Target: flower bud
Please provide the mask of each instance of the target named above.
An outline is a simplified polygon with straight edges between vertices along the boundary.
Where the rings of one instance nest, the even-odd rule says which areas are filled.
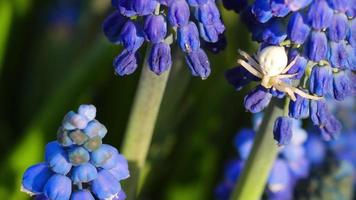
[[[185,0],[176,0],[172,2],[168,9],[168,14],[167,18],[171,26],[183,26],[187,25],[189,21],[190,13],[189,7]]]
[[[136,53],[134,52],[129,51],[125,49],[114,59],[114,60],[113,64],[115,69],[115,73],[121,76],[132,74],[136,69],[138,67],[137,62]]]
[[[306,58],[300,55],[298,55],[299,54],[298,51],[294,50],[290,50],[289,53],[288,57],[289,59],[289,63],[293,61],[297,55],[299,56],[298,57],[294,65],[289,69],[287,73],[290,74],[297,74],[296,76],[291,79],[295,79],[300,80],[303,76],[305,72],[306,67],[308,62]]]
[[[352,18],[354,19],[350,20],[350,25],[349,25],[350,27],[349,32],[348,41],[353,48],[356,48],[356,18]]]
[[[263,42],[270,44],[277,45],[278,45],[282,42],[287,38],[287,33],[286,33],[284,25],[283,25],[281,20],[270,20],[263,28],[261,31],[260,35],[258,35],[260,41]]]
[[[67,177],[63,175],[57,174],[55,174],[51,176],[44,187],[43,191],[46,197],[50,198],[48,199],[58,200],[62,200],[69,199],[72,191],[72,184],[71,180]]]
[[[186,54],[185,59],[187,64],[190,69],[193,76],[199,76],[203,79],[205,79],[209,76],[211,71],[210,66],[210,64],[208,58],[206,54],[203,50],[199,48],[198,50],[190,52],[191,53]]]
[[[269,93],[267,89],[261,86],[257,86],[256,88],[247,95],[245,96],[244,101],[244,105],[247,110],[252,113],[256,113],[260,112],[269,104],[272,97],[272,94]]]
[[[62,126],[58,129],[57,134],[57,139],[58,143],[65,147],[67,147],[73,144],[73,142],[69,136],[69,132],[71,131],[64,130]]]
[[[22,189],[23,191],[31,194],[38,194],[42,193],[44,187],[48,180],[52,175],[53,173],[50,169],[47,164],[43,162],[32,166],[27,169],[24,174],[22,180]]]
[[[306,24],[302,15],[298,12],[295,12],[291,17],[288,24],[287,29],[288,36],[291,40],[297,44],[303,44],[306,40],[308,36],[310,31],[310,27]]]
[[[328,38],[332,41],[337,42],[345,39],[349,31],[349,27],[348,20],[345,14],[341,13],[337,13],[339,14],[334,14],[331,22],[330,26],[327,31],[328,31]]]
[[[78,109],[78,114],[79,114],[86,117],[89,121],[94,120],[96,116],[96,107],[93,105],[88,105],[82,104],[84,105],[80,105]]]
[[[90,152],[97,150],[102,144],[102,138],[100,136],[97,136],[93,137],[87,140],[84,144],[85,145],[83,145],[86,150]]]
[[[83,131],[89,138],[92,138],[98,136],[101,138],[104,138],[107,133],[107,130],[105,126],[98,121],[97,120],[93,120],[89,122],[87,126]]]
[[[161,15],[150,15],[145,19],[144,30],[146,38],[146,39],[154,44],[158,43],[164,40],[165,37],[167,33],[167,25],[165,21],[165,18]]]
[[[309,100],[300,96],[301,95],[296,94],[296,101],[290,101],[289,106],[289,116],[292,118],[299,119],[303,119],[308,118],[309,114]]]
[[[70,162],[75,166],[88,162],[90,158],[90,156],[87,150],[86,151],[83,147],[79,147],[79,146],[77,147],[72,147],[71,150],[70,148],[68,153]]]
[[[112,6],[119,10],[121,14],[128,17],[132,17],[132,16],[136,15],[136,13],[133,8],[133,4],[132,0],[112,0]]]
[[[74,184],[81,183],[86,183],[91,181],[97,178],[97,170],[94,166],[89,163],[85,163],[78,166],[72,168],[74,169],[71,172],[71,180],[72,180]]]
[[[342,125],[341,124],[333,115],[329,115],[327,119],[324,123],[323,126],[319,126],[319,129],[324,139],[328,141],[334,139],[336,139],[340,133],[341,129],[342,129]]]
[[[215,3],[215,1],[210,1],[210,0],[203,4],[202,4],[198,7],[197,8],[195,14],[195,18],[200,22],[205,25],[212,25],[216,23],[221,23],[219,10],[218,9]]]
[[[115,161],[117,161],[116,162],[113,168],[109,169],[106,169],[119,181],[120,181],[124,179],[127,179],[130,175],[129,171],[128,164],[127,160],[120,154],[117,154]]]
[[[187,25],[178,27],[178,34],[177,38],[178,42],[179,45],[182,50],[183,51],[187,53],[198,50],[200,47],[200,43],[199,34],[198,30],[196,26],[193,22],[189,22]]]
[[[91,191],[85,190],[80,190],[73,192],[71,196],[71,199],[69,200],[95,200],[91,193],[89,192]]]
[[[328,2],[331,8],[332,8],[336,11],[344,13],[345,12],[346,12],[349,6],[349,2],[355,3],[355,2],[347,0],[328,0]]]
[[[352,84],[355,83],[351,81],[348,77],[344,71],[340,71],[336,73],[334,73],[333,80],[333,95],[335,99],[341,101],[352,94]]]
[[[159,75],[166,71],[171,67],[172,63],[171,54],[171,50],[170,46],[166,43],[165,42],[161,42],[153,45],[149,55],[148,63],[151,71],[158,75]]]
[[[314,61],[318,62],[326,58],[328,51],[327,39],[325,33],[321,32],[312,31],[311,34],[311,35],[306,46],[306,52],[309,59]]]
[[[97,178],[92,181],[92,183],[91,188],[96,197],[100,199],[111,199],[117,195],[121,190],[121,187],[119,183],[115,178],[114,176],[110,174],[107,170],[103,169],[101,169],[98,173],[98,174]]]
[[[88,120],[84,117],[72,111],[69,111],[65,116],[62,122],[62,124],[63,128],[67,130],[82,129],[86,127],[88,122]]]
[[[225,29],[224,25],[220,22],[219,23],[215,23],[211,25],[207,25],[205,24],[199,23],[199,28],[201,37],[206,41],[209,42],[214,43],[218,41],[219,37],[219,35],[223,33]]]
[[[117,156],[119,154],[116,148],[106,144],[103,144],[96,150],[91,153],[91,157],[90,159],[91,163],[97,167],[101,167],[107,169],[109,169],[114,168],[117,160],[115,160]]]
[[[346,45],[346,51],[348,55],[347,58],[347,63],[345,67],[350,70],[355,71],[356,69],[356,49],[353,47],[349,45]]]
[[[313,67],[309,81],[310,82],[309,87],[311,92],[319,96],[323,96],[331,92],[332,82],[332,72],[330,68],[326,66],[319,66],[317,65]]]
[[[270,2],[265,0],[256,0],[252,6],[251,10],[253,15],[254,15],[259,22],[264,23],[271,19],[273,16],[271,11]]]
[[[126,49],[129,51],[137,51],[142,45],[144,41],[144,39],[142,31],[138,24],[129,20],[123,26],[120,33],[119,41],[124,47]]]
[[[45,159],[48,164],[52,170],[53,171],[56,173],[60,174],[65,175],[71,170],[72,165],[69,161],[68,156],[66,152],[57,141],[53,141],[53,142],[48,143],[45,148]]]
[[[321,127],[323,127],[331,114],[330,113],[327,106],[326,102],[323,100],[319,100],[317,101],[311,101],[310,106],[310,118],[312,119],[313,125]]]
[[[293,124],[292,118],[286,117],[278,117],[275,122],[274,124],[273,135],[274,133],[274,138],[278,143],[279,146],[287,145],[290,143],[292,136],[292,122]]]
[[[325,1],[327,0],[317,0],[319,1],[314,1],[309,9],[308,15],[308,19],[311,25],[314,29],[319,30],[325,29],[329,27],[331,23],[333,15],[333,10],[329,7],[327,2]]]
[[[290,11],[290,10],[287,3],[283,0],[284,1],[278,0],[270,0],[271,10],[273,14],[273,16],[278,17],[285,17]]]
[[[108,16],[103,23],[103,28],[102,26],[105,35],[109,41],[115,44],[119,44],[121,30],[123,25],[125,24],[128,19],[120,14],[119,12],[115,11],[115,12]]]
[[[142,16],[148,15],[153,13],[155,9],[157,6],[157,1],[155,0],[131,0],[132,2],[132,7],[136,13],[137,15]]]
[[[70,139],[75,143],[75,144],[80,145],[84,144],[88,139],[89,137],[80,130],[78,128],[77,130],[71,131],[69,134]]]

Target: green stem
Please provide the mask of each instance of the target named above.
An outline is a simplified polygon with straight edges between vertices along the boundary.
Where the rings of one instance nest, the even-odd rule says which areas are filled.
[[[150,71],[148,67],[147,61],[145,59],[135,98],[128,123],[127,129],[125,135],[122,151],[129,162],[131,177],[126,182],[127,187],[125,191],[127,193],[128,199],[136,199],[136,195],[138,194],[138,187],[140,176],[146,160],[154,129],[159,110],[166,86],[169,74],[169,71],[166,72],[159,76]],[[150,48],[148,48],[146,55],[148,55]]]
[[[241,176],[239,179],[231,197],[231,200],[259,200],[262,196],[269,173],[272,167],[278,153],[278,148],[275,141],[273,139],[273,128],[276,118],[283,115],[283,102],[280,102],[280,100],[273,100],[266,111],[264,115],[265,116],[260,127],[259,131],[257,132],[251,152]]]
[[[3,64],[7,45],[8,37],[10,31],[12,18],[13,18],[13,6],[11,5],[11,1],[0,1],[0,71],[1,71]]]

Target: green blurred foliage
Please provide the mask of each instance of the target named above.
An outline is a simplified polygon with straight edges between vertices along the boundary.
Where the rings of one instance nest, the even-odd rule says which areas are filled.
[[[12,22],[6,29],[1,27],[0,36],[9,31],[7,39],[0,43],[0,48],[6,49],[4,67],[0,69],[0,126],[1,134],[0,147],[1,153],[0,162],[0,199],[20,200],[29,198],[20,191],[21,175],[27,167],[43,160],[43,151],[46,143],[55,139],[57,129],[65,113],[83,103],[94,103],[98,110],[98,119],[107,126],[109,133],[104,142],[120,147],[137,84],[140,70],[127,77],[118,77],[114,75],[111,65],[113,57],[120,52],[120,48],[106,41],[101,31],[101,22],[110,11],[109,0],[79,0],[79,18],[72,23],[55,22],[48,20],[48,14],[57,6],[56,1],[34,0],[16,0],[11,3]],[[212,199],[214,188],[221,175],[225,161],[233,152],[231,142],[235,132],[242,127],[250,126],[249,114],[242,107],[243,95],[247,90],[237,94],[224,78],[225,70],[235,65],[238,47],[249,51],[256,48],[254,44],[249,42],[250,37],[244,25],[240,24],[236,14],[223,10],[223,16],[227,29],[226,33],[228,44],[226,50],[217,55],[209,54],[212,67],[212,74],[208,79],[203,81],[197,78],[192,79],[179,51],[173,52],[174,64],[160,112],[144,176],[141,182],[141,199],[185,199]]]

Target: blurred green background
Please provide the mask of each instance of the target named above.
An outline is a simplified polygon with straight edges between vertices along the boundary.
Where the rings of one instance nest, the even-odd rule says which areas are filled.
[[[105,17],[113,10],[110,6],[110,0],[0,0],[0,130],[1,134],[0,147],[0,199],[13,200],[28,199],[27,195],[20,192],[21,175],[27,167],[44,159],[43,153],[45,144],[56,138],[56,131],[65,113],[83,103],[93,103],[98,109],[98,119],[107,126],[109,132],[104,142],[120,148],[131,106],[140,74],[140,67],[133,75],[125,77],[116,77],[112,68],[112,60],[120,51],[120,47],[107,42],[101,30],[101,24]],[[174,63],[160,112],[143,180],[141,181],[142,199],[185,199],[212,199],[214,188],[221,176],[226,159],[234,154],[232,139],[238,128],[250,126],[250,115],[243,110],[242,102],[246,89],[237,94],[224,78],[224,71],[233,66],[237,57],[237,49],[241,48],[250,51],[255,47],[245,27],[240,23],[236,14],[223,10],[223,19],[226,25],[227,49],[218,55],[209,54],[212,67],[212,74],[208,79],[203,81],[198,78],[192,78],[179,51],[174,50],[173,55]]]

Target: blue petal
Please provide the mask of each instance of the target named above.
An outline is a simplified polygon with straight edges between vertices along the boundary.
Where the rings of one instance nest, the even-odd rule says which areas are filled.
[[[273,135],[274,133],[274,138],[278,143],[280,146],[289,144],[291,140],[292,136],[292,129],[293,119],[288,117],[278,117],[275,122],[274,124]]]
[[[318,62],[322,60],[326,59],[327,53],[328,53],[328,49],[327,38],[324,32],[322,32],[312,31],[311,35],[308,41],[308,43],[306,47],[306,52],[309,59],[314,61]]]
[[[341,131],[342,127],[341,123],[332,115],[329,115],[326,121],[325,121],[323,126],[319,126],[319,129],[322,135],[325,140],[329,140],[336,139],[339,135]]]
[[[70,200],[95,200],[91,193],[89,192],[91,191],[85,190],[79,190],[74,192],[73,192],[71,196]]]
[[[70,162],[75,166],[88,162],[90,158],[89,152],[82,147],[78,146],[74,147],[72,147],[72,148],[68,150],[68,154]]]
[[[168,9],[168,14],[167,18],[171,26],[183,26],[187,25],[189,21],[190,13],[189,7],[185,0],[176,0],[172,2]]]
[[[290,50],[288,55],[289,61],[290,62],[298,55],[299,55],[298,57],[295,64],[289,69],[287,73],[290,74],[298,74],[293,78],[299,80],[303,77],[303,76],[305,72],[306,67],[308,62],[306,58],[300,55],[299,54],[298,51],[294,50]]]
[[[189,53],[193,51],[198,50],[200,47],[200,42],[198,29],[194,23],[193,22],[189,22],[187,25],[178,27],[178,31],[177,36],[178,43],[183,52]]]
[[[356,48],[356,18],[355,18],[351,20],[350,21],[350,30],[348,38],[349,43],[350,43],[353,48]]]
[[[212,2],[209,0],[187,0],[189,5],[192,6],[204,6],[202,5],[209,3],[207,2]]]
[[[201,23],[205,25],[212,25],[216,23],[221,23],[220,17],[220,13],[214,1],[211,1],[209,0],[207,3],[203,4],[196,9],[195,16],[197,20]]]
[[[80,107],[78,109],[78,114],[79,114],[86,117],[90,121],[95,119],[96,115],[96,107],[93,105],[88,105],[82,104],[84,105],[80,105]]]
[[[126,199],[126,195],[124,191],[122,190],[120,190],[120,191],[117,196],[118,197],[116,197],[112,200],[125,200]]]
[[[53,174],[46,163],[43,162],[32,166],[27,169],[24,174],[22,180],[22,186],[26,193],[27,192],[34,193],[34,194],[38,194],[42,193],[44,186],[48,180],[52,175]]]
[[[256,0],[252,6],[251,10],[253,15],[254,15],[259,22],[264,23],[271,19],[273,17],[270,5],[270,1],[268,0]]]
[[[98,121],[97,120],[93,120],[89,122],[87,126],[83,131],[89,138],[92,138],[98,136],[101,138],[104,138],[107,133],[107,130],[105,126]]]
[[[331,92],[332,84],[332,72],[330,68],[326,66],[319,66],[317,65],[313,67],[309,81],[310,82],[309,87],[311,92],[319,96],[323,96]]]
[[[304,8],[310,4],[313,0],[289,0],[285,2],[288,6],[291,11],[297,11]]]
[[[285,28],[285,27],[280,20],[272,20],[265,24],[261,33],[261,35],[262,41],[269,44],[278,45],[282,42],[287,38],[287,34]]]
[[[289,116],[296,119],[303,119],[308,118],[309,114],[309,100],[298,95],[296,95],[296,101],[290,101],[289,108]]]
[[[290,11],[289,6],[288,8],[288,4],[286,4],[285,0],[271,0],[271,9],[273,16],[278,17],[285,17]]]
[[[71,172],[71,178],[74,184],[85,182],[83,183],[89,182],[97,178],[97,170],[94,166],[89,163],[85,163],[78,166],[74,167],[72,171]]]
[[[68,156],[66,152],[63,148],[57,141],[54,141],[47,144],[45,150],[45,159],[46,161],[49,165],[52,170],[56,173],[66,175],[71,169],[72,165],[69,161]]]
[[[119,44],[119,38],[121,31],[121,29],[124,24],[128,19],[120,14],[120,13],[116,11],[107,17],[103,23],[103,25],[102,27],[105,35],[111,43]]]
[[[53,200],[68,200],[70,197],[72,190],[72,184],[71,180],[67,177],[63,175],[56,174],[51,176],[44,187],[43,191],[46,196],[50,199]]]
[[[84,129],[87,125],[88,121],[89,122],[87,118],[72,111],[69,111],[65,116],[62,122],[62,125],[64,129],[69,130],[80,129]]]
[[[269,93],[268,90],[261,86],[257,86],[256,88],[247,95],[245,96],[244,101],[244,105],[247,110],[252,113],[256,113],[260,112],[269,104],[272,97],[272,94]]]
[[[165,19],[162,15],[150,15],[145,19],[144,30],[146,38],[146,39],[154,44],[158,43],[164,40],[165,37],[167,33],[167,25]]]
[[[114,160],[116,160],[116,163],[113,168],[107,170],[118,180],[119,181],[126,179],[130,176],[128,165],[128,163],[125,157],[120,154],[119,154],[115,157],[118,158]]]
[[[336,42],[337,42],[346,38],[346,37],[349,32],[349,27],[348,20],[345,14],[339,13],[336,14],[335,13],[332,19],[330,27],[328,29],[328,38],[333,41]]]
[[[347,68],[348,64],[348,54],[346,44],[344,41],[341,41],[337,43],[333,42],[330,42],[330,48],[329,59],[332,66],[332,67],[336,68],[343,69]]]
[[[311,101],[310,106],[310,118],[311,118],[314,125],[316,126],[323,127],[331,114],[330,113],[327,106],[326,102],[324,100],[320,100],[318,101]]]
[[[205,79],[209,76],[211,71],[210,66],[210,64],[208,58],[206,54],[203,50],[199,48],[198,50],[190,52],[191,53],[186,54],[185,58],[186,62],[188,65],[189,69],[190,69],[193,76],[199,76],[203,79]]]
[[[103,168],[110,169],[114,167],[117,163],[117,157],[119,154],[116,148],[112,146],[105,144],[104,144],[100,146],[100,148],[92,152],[90,156],[91,156],[90,159],[91,163],[97,167],[101,167]]]
[[[144,41],[143,31],[140,26],[140,25],[136,23],[129,20],[123,26],[121,30],[119,39],[121,45],[122,44],[127,50],[131,51],[135,51],[139,49],[142,45]]]
[[[288,24],[287,30],[288,36],[291,40],[297,44],[303,44],[306,40],[308,36],[310,31],[310,27],[306,24],[302,15],[298,12],[295,12],[291,17]]]
[[[337,11],[341,13],[345,13],[347,10],[349,6],[349,2],[352,2],[352,0],[328,0],[328,2],[331,8],[332,8]]]
[[[113,65],[115,69],[115,73],[121,76],[128,75],[132,74],[137,68],[138,67],[137,62],[136,53],[125,49],[114,59]]]
[[[134,11],[135,11],[137,15],[142,16],[148,15],[153,13],[154,11],[157,6],[157,1],[155,0],[131,0],[132,2],[132,7]]]
[[[159,75],[168,70],[172,66],[171,49],[169,45],[166,43],[162,42],[153,45],[151,50],[150,53],[148,61],[149,65],[151,71],[158,75]]]
[[[117,194],[121,191],[121,187],[119,183],[115,178],[114,176],[110,174],[107,170],[103,169],[98,172],[98,177],[94,180],[92,182],[91,188],[96,197],[100,199],[107,199],[114,198],[112,197],[119,195]]]
[[[333,10],[329,7],[327,2],[324,0],[316,0],[318,1],[314,1],[309,9],[308,15],[308,19],[312,27],[317,30],[321,30],[329,27],[331,23],[333,15]]]

